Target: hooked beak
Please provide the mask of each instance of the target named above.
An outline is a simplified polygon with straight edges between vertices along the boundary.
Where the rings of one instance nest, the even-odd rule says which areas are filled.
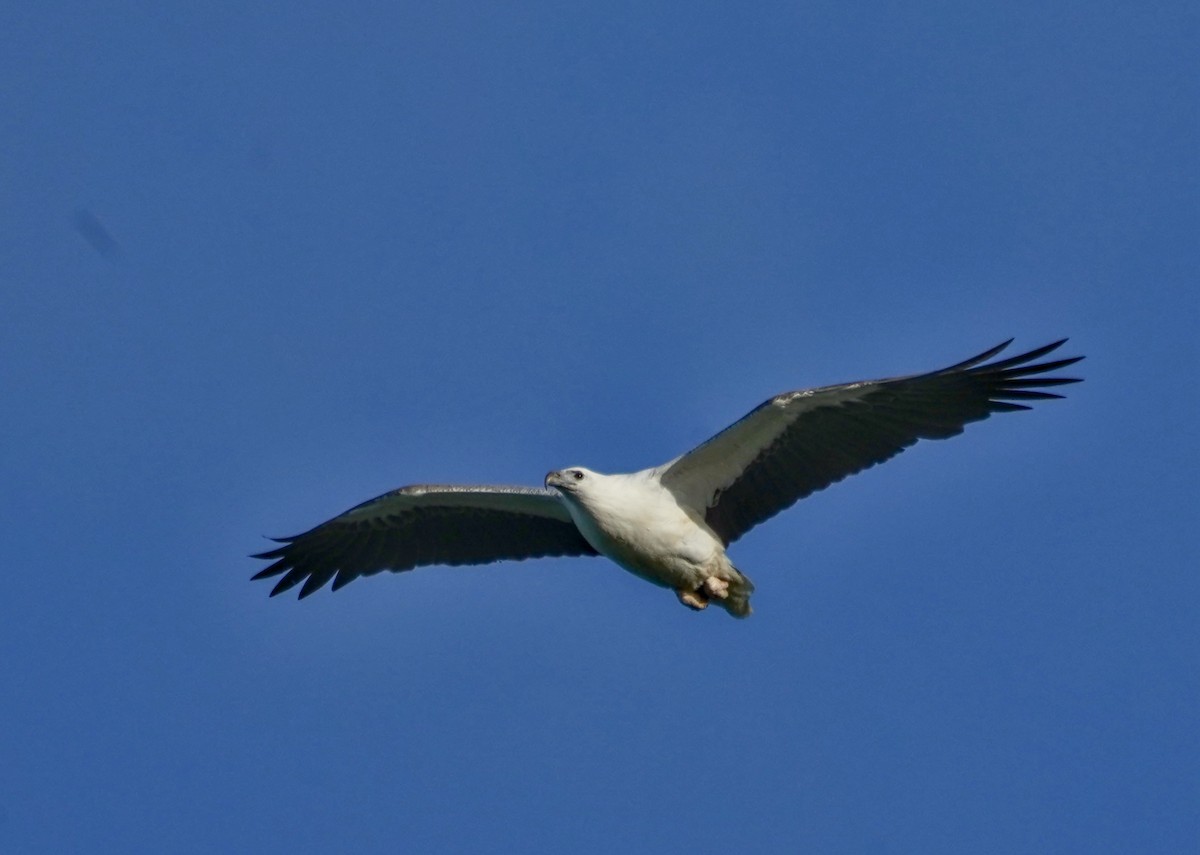
[[[561,474],[558,470],[553,470],[548,472],[544,480],[544,486],[548,488],[560,486],[563,482]]]

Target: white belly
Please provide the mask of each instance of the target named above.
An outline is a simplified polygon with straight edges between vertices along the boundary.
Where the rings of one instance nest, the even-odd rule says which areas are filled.
[[[653,583],[667,587],[693,589],[704,579],[711,575],[725,576],[726,559],[722,545],[708,529],[691,518],[666,491],[654,485],[645,489],[624,489],[614,497],[589,497],[590,503],[569,502],[568,507],[579,530],[596,550],[627,570]]]

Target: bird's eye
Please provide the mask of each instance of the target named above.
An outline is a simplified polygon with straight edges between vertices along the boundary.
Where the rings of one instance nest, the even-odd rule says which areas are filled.
[[[578,481],[583,479],[584,475],[582,471],[577,470],[573,470],[571,474],[574,479]]]

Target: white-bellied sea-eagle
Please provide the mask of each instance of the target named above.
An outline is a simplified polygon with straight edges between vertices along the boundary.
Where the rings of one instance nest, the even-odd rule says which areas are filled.
[[[965,425],[995,413],[1030,409],[1019,402],[1062,397],[1042,389],[1079,381],[1045,374],[1078,362],[1082,357],[1036,361],[1063,345],[1064,339],[1016,356],[990,362],[1011,340],[960,363],[929,373],[788,392],[772,398],[700,446],[662,465],[634,473],[605,475],[577,465],[547,473],[543,488],[488,485],[418,485],[402,487],[357,506],[297,536],[280,539],[278,548],[253,556],[273,561],[253,579],[282,576],[271,591],[272,597],[303,582],[299,595],[303,599],[332,580],[334,591],[360,576],[427,565],[461,565],[549,556],[604,556],[641,578],[674,591],[683,604],[697,611],[714,602],[736,617],[748,616],[753,583],[731,563],[725,549],[751,528],[812,493],[893,456],[921,439],[944,439],[960,433]]]

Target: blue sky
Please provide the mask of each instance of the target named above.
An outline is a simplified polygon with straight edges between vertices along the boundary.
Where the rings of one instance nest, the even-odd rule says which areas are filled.
[[[1196,16],[1186,3],[629,3],[79,4],[8,4],[0,14],[0,535],[4,548],[0,630],[0,847],[6,851],[877,852],[1181,851],[1200,834],[1196,396],[1199,249]],[[384,490],[424,480],[538,483],[547,469],[573,464],[624,472],[673,458],[779,390],[938,368],[1012,336],[1030,348],[1066,334],[1086,382],[1032,413],[996,418],[815,495],[751,533],[731,553],[759,587],[750,621],[700,614],[602,560],[546,561],[379,576],[297,602],[249,582],[264,535],[293,534]]]

